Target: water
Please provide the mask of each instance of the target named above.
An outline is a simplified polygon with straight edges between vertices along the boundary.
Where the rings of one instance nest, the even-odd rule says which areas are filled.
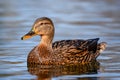
[[[3,0],[1,1],[0,2],[0,53],[0,80],[23,80],[21,79],[28,80],[32,79],[30,80],[38,79],[45,80],[79,80],[83,79],[87,80],[91,79],[92,80],[119,80],[120,78],[120,24],[120,0],[35,0],[37,1],[32,0],[26,1],[28,0]],[[45,75],[35,75],[35,69],[31,70],[33,68],[27,68],[27,64],[26,62],[27,56],[29,52],[33,47],[39,43],[39,36],[38,36],[26,41],[22,41],[20,40],[21,36],[22,36],[29,31],[35,19],[42,16],[46,16],[51,18],[54,21],[55,25],[55,29],[56,29],[54,41],[64,39],[84,39],[100,37],[100,41],[106,41],[108,44],[107,48],[98,58],[98,62],[100,63],[99,68],[89,72],[89,74],[87,73],[81,72],[73,73],[70,75],[71,71],[70,73],[71,68],[67,68],[57,69],[55,70],[58,75],[57,76],[53,74]],[[72,72],[76,71],[74,67],[73,66],[72,68]],[[60,73],[61,71],[65,72],[66,70],[66,74]],[[53,68],[52,73],[55,72]],[[44,71],[43,69],[39,69],[39,70]],[[34,71],[32,75],[31,71]],[[81,67],[77,68],[80,69]],[[49,69],[48,72],[49,74]],[[59,70],[60,72],[57,71]],[[51,75],[53,76],[48,76]],[[45,78],[40,78],[43,77]]]

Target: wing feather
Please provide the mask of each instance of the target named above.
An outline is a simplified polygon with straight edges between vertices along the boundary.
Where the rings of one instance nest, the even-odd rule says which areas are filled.
[[[94,38],[96,39],[81,40],[77,39],[78,40],[63,40],[54,42],[52,46],[54,51],[56,51],[62,53],[62,52],[67,53],[75,54],[83,52],[87,50],[87,51],[91,51],[96,52],[97,48],[97,46],[99,38]]]

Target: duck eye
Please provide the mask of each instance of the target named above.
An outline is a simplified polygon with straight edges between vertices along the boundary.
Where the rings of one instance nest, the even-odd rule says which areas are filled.
[[[42,25],[43,25],[43,23],[39,24]]]

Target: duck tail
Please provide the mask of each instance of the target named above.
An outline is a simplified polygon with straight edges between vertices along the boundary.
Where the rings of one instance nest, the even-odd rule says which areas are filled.
[[[95,58],[97,58],[100,54],[102,52],[106,49],[107,43],[106,42],[102,42],[98,44],[96,54],[95,53]]]
[[[99,53],[103,52],[106,48],[107,44],[106,42],[102,42],[98,44]]]

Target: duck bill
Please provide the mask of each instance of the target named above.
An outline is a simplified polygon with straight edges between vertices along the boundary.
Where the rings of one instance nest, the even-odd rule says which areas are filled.
[[[21,40],[26,40],[36,35],[34,31],[31,30],[31,31],[26,34],[22,37],[21,36]]]

